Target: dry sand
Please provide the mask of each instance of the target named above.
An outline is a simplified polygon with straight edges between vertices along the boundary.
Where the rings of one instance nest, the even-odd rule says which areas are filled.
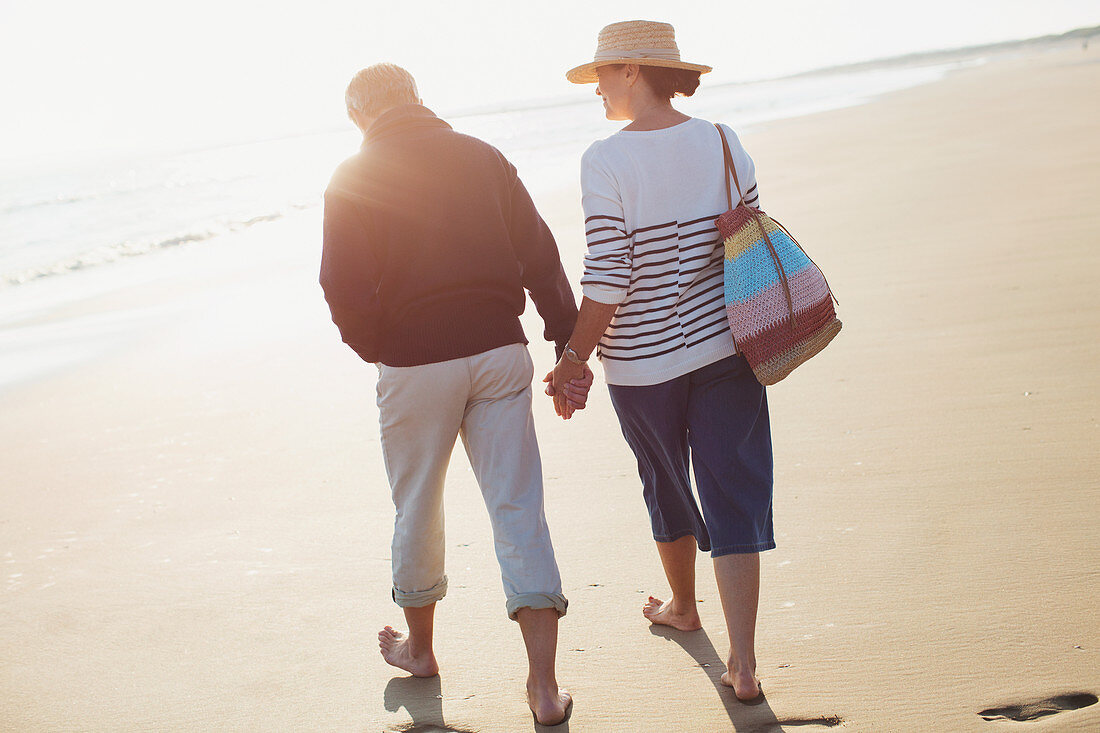
[[[706,630],[690,634],[651,629],[639,613],[647,593],[666,593],[632,462],[601,384],[586,412],[563,424],[543,398],[536,405],[552,528],[571,609],[561,626],[559,676],[576,697],[572,731],[812,731],[1097,730],[1100,704],[1018,723],[982,720],[979,710],[1100,690],[1097,528],[1100,524],[1100,312],[1094,291],[1100,263],[1100,56],[1071,48],[1004,58],[862,106],[751,129],[743,138],[757,162],[766,207],[798,235],[832,280],[846,329],[828,351],[770,392],[776,456],[777,550],[764,554],[757,655],[767,704],[745,707],[717,685],[727,644],[709,562],[700,559],[700,607]],[[202,248],[170,255],[195,266],[176,279],[81,305],[86,313],[141,313],[155,324],[107,356],[0,395],[0,567],[0,730],[214,730],[531,731],[522,692],[526,669],[517,627],[506,619],[485,513],[463,456],[452,462],[447,498],[450,593],[437,612],[439,679],[412,680],[381,663],[375,631],[401,617],[388,595],[391,507],[380,461],[371,370],[339,343],[315,284],[318,224],[313,212],[292,223],[255,228],[234,246],[254,263],[229,267]],[[582,245],[577,191],[569,189],[539,199],[574,276]],[[552,365],[549,345],[532,345],[538,368]],[[302,244],[272,252],[272,235]]]

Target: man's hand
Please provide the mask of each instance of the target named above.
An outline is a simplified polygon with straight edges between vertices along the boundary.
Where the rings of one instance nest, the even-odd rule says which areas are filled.
[[[569,366],[568,377],[562,376],[563,381],[555,380],[555,376],[561,363],[551,372],[545,376],[543,382],[547,383],[545,391],[547,395],[554,398],[555,410],[558,415],[564,419],[569,419],[575,410],[581,410],[585,408],[588,394],[592,385],[594,377],[587,365],[576,365],[566,361]],[[561,386],[556,388],[555,383]]]

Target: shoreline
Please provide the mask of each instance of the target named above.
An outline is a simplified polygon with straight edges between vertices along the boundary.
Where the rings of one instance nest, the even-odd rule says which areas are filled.
[[[1099,520],[1100,345],[1082,336],[1100,328],[1091,297],[1100,209],[1093,171],[1100,169],[1098,56],[1066,51],[998,60],[853,107],[771,123],[742,136],[758,167],[765,207],[791,229],[830,277],[846,329],[828,349],[769,393],[776,460],[776,550],[763,554],[757,651],[766,704],[742,707],[719,684],[726,638],[710,563],[698,561],[701,632],[685,634],[650,628],[639,613],[646,595],[666,593],[631,455],[623,441],[598,371],[589,409],[565,423],[535,391],[535,414],[546,483],[547,513],[570,606],[559,635],[558,680],[575,695],[571,731],[661,730],[989,730],[983,710],[1100,690],[1100,634],[1094,621],[1096,526]],[[450,465],[446,499],[450,593],[437,612],[439,679],[410,680],[379,660],[373,635],[401,617],[389,597],[389,498],[378,443],[371,371],[340,342],[316,285],[317,215],[249,229],[216,270],[211,249],[177,250],[175,276],[98,295],[93,312],[151,312],[123,349],[0,393],[0,437],[7,449],[0,530],[4,612],[0,617],[0,728],[20,730],[533,730],[522,695],[526,670],[518,629],[506,619],[487,518],[461,448]],[[570,282],[577,283],[584,243],[576,184],[534,197],[559,242]],[[1036,730],[1090,730],[1100,724],[1100,704],[1032,722]],[[531,307],[523,317],[539,379],[554,358]]]
[[[972,64],[1013,53],[1021,43],[1044,52],[1066,46],[1062,36],[897,57],[825,68],[769,79],[706,85],[704,93],[681,101],[687,113],[732,120],[742,130],[835,109],[864,104],[882,94],[923,85]],[[60,244],[56,230],[37,245],[57,251],[50,259],[38,261],[26,247],[0,256],[0,308],[6,293],[40,279],[78,275],[82,271],[156,255],[179,247],[218,246],[228,237],[263,220],[293,217],[300,208],[316,208],[315,189],[323,189],[327,168],[313,164],[302,179],[317,179],[305,187],[283,181],[289,196],[276,206],[276,197],[248,202],[231,188],[218,191],[238,203],[216,215],[191,201],[198,192],[179,189],[177,204],[194,216],[190,224],[135,233],[128,219],[113,221],[118,231],[99,230],[80,248]],[[74,164],[68,171],[30,177],[37,196],[0,201],[6,215],[25,218],[28,210],[45,207],[65,221],[71,205],[82,206],[106,193],[87,186],[103,175],[127,189],[126,177],[135,175],[149,183],[179,164],[172,177],[184,172],[197,177],[245,174],[245,169],[221,168],[209,156],[219,151],[244,159],[265,149],[265,156],[287,156],[300,165],[304,147],[313,163],[331,156],[333,167],[343,153],[337,142],[346,138],[349,152],[356,144],[350,128],[334,129],[278,138],[173,150],[119,152],[117,160],[105,159],[93,169],[86,163]],[[487,109],[472,114],[446,115],[458,127],[499,146],[527,173],[529,187],[546,192],[572,183],[576,172],[559,162],[578,159],[587,143],[614,132],[616,125],[595,124],[582,95],[573,100]],[[554,130],[553,139],[533,146],[531,138],[516,147],[512,128]],[[16,238],[41,236],[24,221],[11,232]],[[83,217],[69,222],[78,231],[95,222]],[[108,212],[120,203],[106,198],[99,202]],[[563,128],[584,129],[579,136],[560,135]],[[247,189],[258,181],[249,179],[238,188]],[[132,193],[148,194],[148,187]]]

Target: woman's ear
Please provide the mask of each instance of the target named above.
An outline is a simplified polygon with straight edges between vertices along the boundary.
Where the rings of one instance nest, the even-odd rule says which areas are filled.
[[[624,69],[624,79],[627,86],[632,86],[636,83],[640,76],[640,65],[636,64],[625,64]]]

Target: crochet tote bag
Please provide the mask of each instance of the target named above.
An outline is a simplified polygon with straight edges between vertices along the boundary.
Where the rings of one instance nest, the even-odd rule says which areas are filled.
[[[717,227],[725,245],[725,298],[728,321],[738,350],[746,359],[761,385],[772,385],[783,379],[797,367],[822,350],[842,329],[833,306],[835,299],[823,274],[784,227],[762,211],[745,205],[728,142],[720,126],[716,125],[722,140],[726,171],[725,182],[729,209],[717,218]],[[739,195],[739,202],[734,207],[730,185],[731,175]]]

